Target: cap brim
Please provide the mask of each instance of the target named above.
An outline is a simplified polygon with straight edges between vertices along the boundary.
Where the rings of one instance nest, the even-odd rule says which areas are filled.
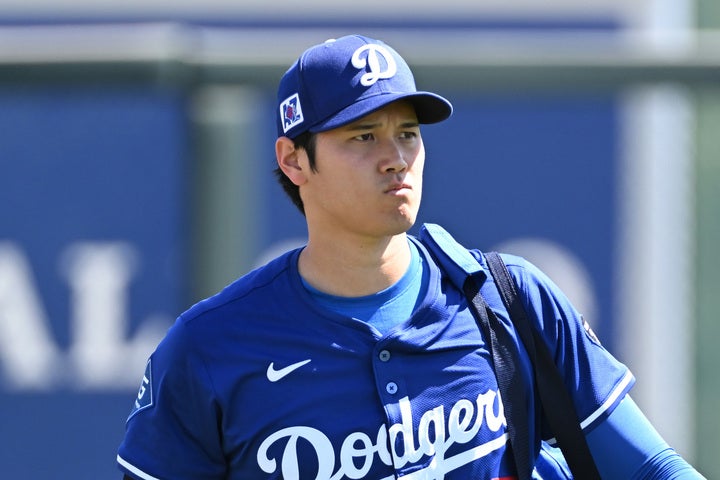
[[[442,96],[429,92],[420,91],[409,93],[385,93],[360,100],[333,115],[329,118],[310,127],[309,131],[315,133],[329,130],[343,126],[353,122],[393,102],[400,100],[408,100],[413,104],[420,124],[431,124],[440,122],[450,117],[453,111],[452,104]]]

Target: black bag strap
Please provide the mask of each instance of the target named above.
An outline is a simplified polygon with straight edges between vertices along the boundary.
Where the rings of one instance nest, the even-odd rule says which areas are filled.
[[[485,253],[488,266],[515,328],[523,343],[534,366],[533,371],[544,414],[575,479],[592,480],[601,478],[591,454],[581,427],[573,402],[555,363],[550,351],[539,332],[531,326],[512,279],[503,260],[497,252]],[[497,330],[504,330],[495,318]],[[472,303],[477,303],[473,298]],[[478,290],[476,296],[480,295]]]
[[[529,433],[529,421],[528,412],[532,401],[527,384],[519,368],[521,364],[518,351],[508,331],[499,325],[499,321],[480,293],[480,285],[475,276],[468,276],[465,281],[463,289],[472,311],[481,330],[489,341],[489,349],[491,354],[498,387],[503,403],[511,449],[519,479],[526,480],[531,478],[533,467],[530,456],[531,448]]]
[[[427,248],[444,272],[455,286],[463,291],[477,324],[486,339],[491,355],[499,392],[503,404],[508,433],[510,448],[520,480],[530,480],[533,468],[531,455],[533,448],[529,435],[528,413],[534,400],[534,393],[529,391],[528,379],[520,369],[521,363],[519,349],[507,330],[501,327],[497,328],[499,321],[480,293],[480,289],[486,274],[478,260],[464,247],[455,241],[453,237],[437,224],[424,224],[420,232],[419,239]]]

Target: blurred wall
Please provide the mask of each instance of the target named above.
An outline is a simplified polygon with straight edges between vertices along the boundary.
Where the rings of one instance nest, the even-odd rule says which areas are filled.
[[[700,465],[706,465],[707,478],[720,477],[720,462],[717,458],[720,451],[720,444],[716,439],[720,426],[720,417],[717,413],[720,397],[720,352],[717,347],[717,341],[720,337],[720,323],[717,316],[720,311],[720,256],[717,249],[720,244],[720,158],[720,143],[716,137],[720,120],[720,84],[714,82],[697,89],[696,103],[698,107],[697,126],[697,160],[694,186],[697,192],[696,211],[696,236],[697,248],[695,262],[697,271],[693,285],[696,290],[696,340],[695,357],[697,368],[695,376],[697,389],[696,416],[698,426],[696,456]],[[699,0],[697,6],[697,25],[700,29],[716,31],[720,27],[720,4],[711,0]]]

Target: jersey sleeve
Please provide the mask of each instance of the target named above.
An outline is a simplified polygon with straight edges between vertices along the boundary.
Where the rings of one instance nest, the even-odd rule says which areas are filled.
[[[136,478],[150,480],[158,478],[189,479],[224,479],[225,469],[219,431],[220,415],[211,383],[202,360],[193,350],[184,324],[178,320],[148,360],[139,391],[126,423],[126,432],[118,452],[117,461],[120,469]]]
[[[588,432],[613,411],[633,385],[635,380],[629,369],[605,349],[587,323],[556,284],[534,265],[522,258],[509,255],[502,256],[517,285],[530,321],[536,325],[554,358],[574,402],[583,429]]]

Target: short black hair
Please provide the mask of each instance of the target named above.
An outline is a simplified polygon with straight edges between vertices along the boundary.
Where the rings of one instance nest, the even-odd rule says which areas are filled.
[[[307,154],[310,168],[313,173],[317,171],[315,154],[316,152],[316,134],[306,131],[294,138],[293,142],[296,149],[304,149]],[[299,187],[292,182],[278,166],[274,171],[276,178],[293,203],[303,215],[305,214],[304,205],[300,196]]]

